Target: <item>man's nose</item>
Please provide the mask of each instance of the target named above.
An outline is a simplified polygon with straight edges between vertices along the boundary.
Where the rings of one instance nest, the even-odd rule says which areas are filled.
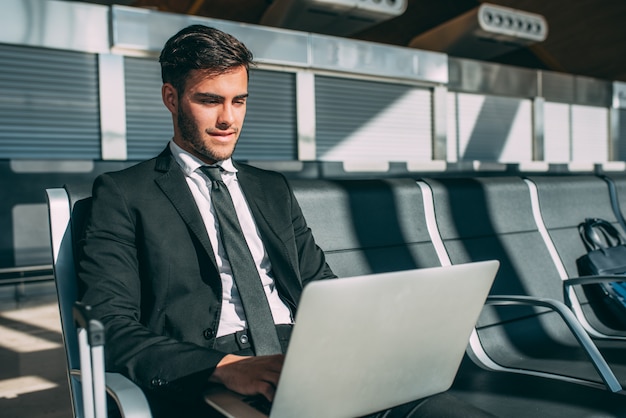
[[[224,129],[230,126],[234,123],[234,110],[231,104],[224,104],[218,116],[217,125],[220,129]]]

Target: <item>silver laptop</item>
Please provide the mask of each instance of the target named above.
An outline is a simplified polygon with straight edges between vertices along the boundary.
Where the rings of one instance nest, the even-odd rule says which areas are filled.
[[[490,289],[499,265],[496,260],[458,265],[387,273],[309,283],[303,292],[285,361],[269,417],[274,418],[358,417],[445,391],[450,387],[455,377],[473,329]],[[228,417],[268,417],[241,400],[241,396],[225,390],[206,393],[205,401]]]

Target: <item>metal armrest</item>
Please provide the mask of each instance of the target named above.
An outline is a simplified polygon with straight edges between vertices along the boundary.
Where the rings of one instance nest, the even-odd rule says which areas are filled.
[[[139,386],[123,375],[118,373],[109,372],[105,373],[106,381],[106,391],[116,403],[121,414],[122,418],[152,418],[151,411],[145,395]],[[81,379],[81,370],[72,369],[70,375],[80,381]]]
[[[552,299],[510,295],[488,296],[485,305],[492,305],[507,306],[524,305],[537,306],[547,308],[557,312],[574,335],[576,339],[582,347],[600,376],[606,387],[613,392],[618,392],[622,390],[621,385],[605,360],[585,330],[568,307],[563,303]],[[484,350],[475,329],[470,338],[470,350],[467,354],[481,366],[490,370],[505,371],[512,371],[520,373],[560,379],[604,388],[604,386],[582,379],[542,372],[509,368],[495,363]]]
[[[107,393],[114,399],[120,410],[123,418],[151,418],[151,414],[149,405],[142,390],[136,384],[126,377],[118,373],[106,372],[106,381]]]
[[[564,288],[566,289],[572,286],[578,285],[593,284],[602,283],[621,282],[626,281],[626,276],[614,275],[598,275],[596,276],[582,276],[575,278],[569,278],[563,281]]]
[[[626,336],[622,335],[611,335],[603,333],[590,324],[587,319],[580,303],[574,291],[574,286],[603,283],[621,282],[626,281],[626,277],[617,275],[598,275],[594,276],[582,276],[574,278],[563,279],[563,290],[565,300],[574,312],[576,317],[588,334],[597,339],[622,340],[622,341],[626,340]]]

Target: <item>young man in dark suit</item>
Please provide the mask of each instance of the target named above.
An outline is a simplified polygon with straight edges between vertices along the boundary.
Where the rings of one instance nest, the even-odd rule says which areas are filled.
[[[101,175],[94,183],[92,213],[83,239],[79,275],[85,286],[84,300],[106,327],[106,367],[130,377],[145,390],[155,416],[211,416],[200,395],[211,384],[221,384],[241,394],[260,395],[272,400],[282,365],[284,351],[301,291],[309,281],[336,278],[315,242],[286,179],[281,175],[231,161],[243,125],[248,95],[248,74],[253,55],[236,38],[215,29],[197,25],[183,29],[167,42],[161,54],[163,102],[173,116],[174,136],[160,155],[123,171]],[[247,300],[250,291],[239,276],[253,274],[258,300],[264,300],[270,330],[252,324],[259,315]],[[237,251],[230,248],[225,222],[239,224],[246,241]],[[225,193],[232,201],[237,220],[225,220],[217,197]],[[252,272],[238,273],[245,254],[254,265]],[[264,333],[271,335],[267,349]]]

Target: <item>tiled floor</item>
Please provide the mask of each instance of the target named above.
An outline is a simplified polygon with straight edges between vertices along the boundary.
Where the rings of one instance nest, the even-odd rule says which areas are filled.
[[[53,297],[45,297],[25,302],[18,307],[7,304],[0,305],[0,418],[69,418],[72,414],[66,372],[65,354],[63,348],[57,304]]]

